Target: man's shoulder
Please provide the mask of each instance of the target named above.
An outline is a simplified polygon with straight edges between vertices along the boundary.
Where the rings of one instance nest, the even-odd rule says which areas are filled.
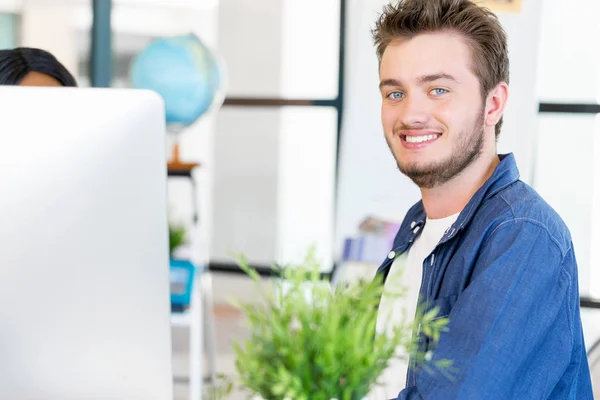
[[[488,219],[494,228],[511,223],[519,223],[523,225],[530,225],[537,226],[539,230],[544,231],[551,236],[564,254],[571,249],[571,234],[565,222],[552,206],[534,189],[522,181],[518,180],[486,199],[483,203],[478,214],[480,214],[479,218]]]

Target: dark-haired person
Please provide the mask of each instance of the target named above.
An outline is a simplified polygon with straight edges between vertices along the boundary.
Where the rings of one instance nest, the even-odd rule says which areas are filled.
[[[426,308],[439,307],[440,315],[450,318],[449,331],[442,334],[437,346],[421,335],[420,351],[434,351],[433,360],[450,359],[456,370],[452,379],[417,368],[409,368],[405,382],[401,370],[392,364],[386,374],[389,392],[385,396],[401,399],[460,400],[581,400],[593,398],[579,308],[578,270],[570,232],[557,213],[530,187],[521,181],[513,154],[497,154],[496,145],[509,92],[509,62],[506,34],[494,13],[470,0],[405,0],[386,6],[376,23],[373,33],[379,61],[382,124],[386,140],[400,170],[420,188],[422,199],[409,210],[396,236],[393,247],[377,272],[389,277],[401,263],[393,260],[403,258],[409,273],[416,275],[413,285],[420,287],[419,300]],[[391,298],[383,296],[379,309],[392,310],[392,321],[402,307]]]
[[[43,86],[58,86],[73,87],[77,86],[76,80],[68,70],[49,52],[39,49],[33,48],[22,47],[13,49],[0,50],[0,85]]]

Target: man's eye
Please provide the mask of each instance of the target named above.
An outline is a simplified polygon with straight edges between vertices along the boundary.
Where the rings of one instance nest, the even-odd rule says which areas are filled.
[[[436,88],[432,90],[432,93],[435,95],[440,95],[444,94],[448,92],[446,89],[438,88]]]
[[[403,93],[401,92],[390,92],[387,97],[393,100],[398,100],[402,98],[403,97]]]

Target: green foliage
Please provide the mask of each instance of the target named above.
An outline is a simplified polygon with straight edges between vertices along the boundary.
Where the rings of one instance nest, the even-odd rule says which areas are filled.
[[[180,224],[169,223],[169,255],[173,258],[173,253],[176,248],[186,243],[187,230],[184,225]]]
[[[368,394],[392,359],[398,356],[398,347],[411,355],[415,367],[430,363],[431,353],[423,354],[417,350],[417,340],[412,331],[418,329],[436,342],[448,323],[446,318],[436,318],[438,310],[434,309],[425,313],[420,309],[414,322],[405,322],[389,328],[388,333],[376,333],[377,308],[384,289],[380,278],[332,288],[329,282],[321,278],[319,267],[311,251],[303,265],[275,268],[281,277],[272,288],[264,287],[258,274],[248,266],[246,259],[242,255],[238,261],[240,266],[254,281],[262,297],[259,302],[236,303],[246,316],[251,336],[241,345],[235,342],[236,366],[243,387],[266,400],[280,400],[286,398],[297,400],[359,400]],[[447,369],[451,364],[447,359],[430,364],[429,369]],[[399,293],[386,295],[404,296],[405,291]]]
[[[233,389],[233,383],[224,375],[221,374],[217,376],[216,382],[212,383],[204,383],[204,395],[202,398],[205,400],[225,400],[231,393]]]

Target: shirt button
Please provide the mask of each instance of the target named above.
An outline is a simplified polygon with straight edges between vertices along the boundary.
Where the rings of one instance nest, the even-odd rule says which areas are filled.
[[[414,228],[413,232],[414,234],[418,233],[418,232],[420,228],[420,226],[419,228],[418,226]]]
[[[394,259],[396,255],[395,251],[390,251],[388,255],[388,259]]]
[[[412,221],[410,226],[412,230],[416,225],[416,222],[414,221]]]

